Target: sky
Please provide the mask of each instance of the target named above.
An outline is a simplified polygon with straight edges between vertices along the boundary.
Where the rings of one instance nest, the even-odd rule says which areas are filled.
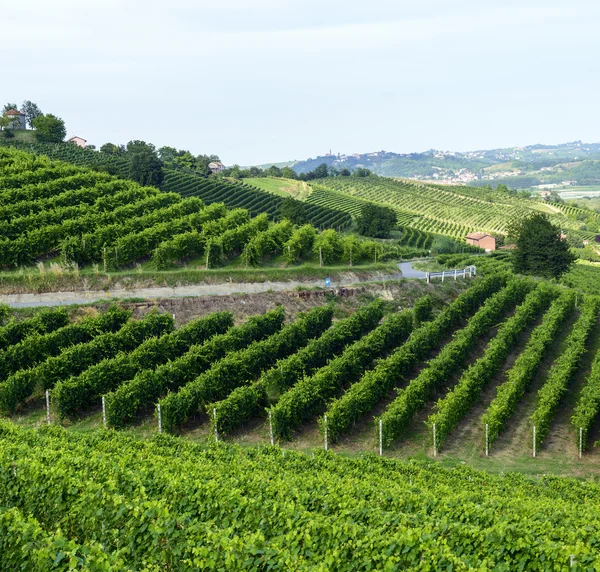
[[[66,121],[68,136],[78,135],[98,146],[108,141],[119,144],[138,139],[200,153],[217,154],[225,164],[251,165],[316,157],[328,152],[353,153],[383,150],[401,153],[434,149],[460,151],[578,140],[600,141],[600,36],[597,32],[600,3],[589,0],[411,0],[170,0],[51,0],[19,0],[2,10],[0,103],[34,100],[45,113],[53,113]]]

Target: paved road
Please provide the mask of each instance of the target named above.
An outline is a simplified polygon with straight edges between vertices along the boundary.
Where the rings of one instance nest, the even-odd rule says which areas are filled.
[[[55,306],[92,303],[97,301],[126,298],[158,299],[167,298],[225,295],[244,293],[257,293],[271,291],[286,291],[293,290],[299,287],[325,287],[324,279],[316,281],[296,281],[276,282],[203,284],[175,287],[166,287],[127,289],[117,289],[109,291],[90,291],[52,292],[36,294],[19,294],[0,296],[0,301],[14,308],[46,306]],[[398,263],[400,274],[385,276],[375,276],[368,280],[359,280],[352,277],[331,282],[331,288],[343,287],[373,281],[396,280],[402,278],[425,279],[426,273],[412,269],[412,262]]]
[[[426,272],[421,271],[413,269],[412,262],[404,262],[398,264],[401,273],[404,278],[419,279],[426,279]]]

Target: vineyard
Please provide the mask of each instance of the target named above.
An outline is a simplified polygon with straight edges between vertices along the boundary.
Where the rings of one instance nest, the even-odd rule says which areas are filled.
[[[7,420],[0,422],[0,545],[2,570],[70,569],[198,569],[227,568],[321,569],[419,568],[425,561],[433,569],[549,569],[591,570],[599,565],[596,532],[596,484],[558,477],[494,476],[460,465],[452,469],[428,462],[382,459],[377,456],[406,456],[423,446],[431,459],[474,447],[481,462],[510,454],[573,459],[593,457],[600,415],[600,299],[551,284],[492,271],[443,305],[423,295],[409,308],[399,308],[375,297],[350,314],[336,315],[335,304],[318,305],[290,319],[281,306],[239,322],[231,312],[209,312],[176,328],[173,315],[152,310],[134,320],[131,310],[112,305],[105,310],[44,309],[18,319],[0,305],[0,412]],[[354,452],[351,459],[321,449]],[[567,436],[568,444],[557,447],[557,434]],[[235,441],[262,447],[238,448]],[[18,425],[41,427],[35,432]]]
[[[268,430],[272,440],[285,443],[308,433],[319,443],[326,439],[329,445],[349,443],[357,437],[356,430],[372,444],[380,443],[382,450],[401,450],[404,439],[418,428],[431,448],[442,453],[456,430],[468,424],[479,451],[493,450],[495,443],[518,418],[519,404],[529,395],[528,428],[519,446],[525,453],[533,440],[542,451],[569,394],[573,417],[566,428],[561,420],[560,430],[569,433],[572,446],[585,450],[593,443],[600,406],[598,388],[599,366],[590,353],[586,368],[582,364],[589,349],[597,345],[599,300],[564,288],[496,273],[479,280],[436,314],[427,295],[416,302],[413,308],[390,313],[387,305],[377,298],[350,316],[333,321],[333,306],[318,306],[289,323],[281,306],[234,326],[231,313],[209,314],[175,330],[170,315],[151,313],[138,321],[118,307],[76,323],[67,323],[64,310],[51,310],[20,322],[11,321],[0,329],[0,412],[12,417],[48,390],[53,419],[75,423],[103,407],[104,424],[119,429],[147,423],[164,432],[178,434],[193,429],[211,438],[242,435],[248,426]]]
[[[282,199],[258,188],[250,186],[218,179],[209,179],[190,173],[165,168],[165,179],[162,185],[162,190],[177,193],[184,197],[198,197],[207,205],[217,202],[222,203],[229,209],[240,208],[246,209],[252,217],[265,212],[272,219],[277,219]],[[37,155],[42,155],[74,165],[109,173],[124,179],[129,177],[129,161],[124,157],[81,148],[77,146],[68,144],[35,143],[35,144],[18,144],[18,148]],[[351,217],[343,210],[337,210],[314,204],[307,207],[308,222],[318,228],[333,228],[342,230],[351,225]]]
[[[0,422],[0,459],[4,469],[0,474],[0,542],[1,570],[217,570],[373,570],[423,569],[432,570],[596,570],[600,565],[597,531],[600,517],[595,499],[600,493],[597,483],[548,476],[534,478],[513,474],[494,476],[465,467],[446,469],[422,462],[382,460],[372,455],[351,459],[320,452],[312,457],[271,447],[245,449],[219,444],[207,448],[162,435],[146,443],[110,431],[87,436],[70,434],[58,428],[29,432]]]
[[[175,174],[177,192],[164,192],[104,173],[7,148],[0,148],[0,267],[13,269],[50,260],[77,266],[93,265],[105,272],[148,262],[152,268],[164,270],[193,261],[198,267],[213,268],[236,258],[245,266],[260,266],[267,258],[285,255],[285,263],[291,264],[313,257],[322,265],[343,261],[352,264],[365,259],[372,262],[396,254],[378,243],[342,236],[330,229],[319,235],[311,225],[297,228],[285,220],[273,223],[268,220],[275,210],[263,201],[272,197],[269,193],[256,194],[245,186],[211,181],[192,175],[192,188],[186,188],[186,175]],[[310,213],[315,223],[321,226],[345,226],[351,218],[316,206]],[[252,211],[235,206],[245,203]],[[196,184],[203,185],[203,192],[197,191]]]
[[[399,224],[413,227],[422,231],[460,238],[473,231],[484,231],[494,233],[505,233],[507,225],[515,219],[533,211],[540,211],[548,213],[552,221],[567,232],[580,239],[591,239],[595,234],[582,229],[583,223],[576,217],[576,208],[558,205],[548,205],[525,199],[514,197],[498,191],[460,187],[437,186],[380,177],[330,177],[313,183],[313,191],[307,200],[311,203],[343,210],[356,217],[360,206],[365,200],[392,207],[397,211]],[[593,212],[579,209],[590,216],[597,216]]]

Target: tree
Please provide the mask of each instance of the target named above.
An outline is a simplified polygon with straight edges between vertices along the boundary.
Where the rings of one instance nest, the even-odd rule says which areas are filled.
[[[340,170],[340,176],[347,177],[351,175],[351,171],[349,170],[350,169],[344,168]]]
[[[287,219],[294,224],[299,225],[305,224],[308,220],[305,204],[302,202],[289,197],[285,197],[281,203],[278,210],[279,216],[283,219]]]
[[[125,153],[125,150],[123,146],[119,146],[113,143],[107,142],[100,147],[100,151],[103,153],[115,155],[121,155]]]
[[[38,106],[34,103],[28,100],[25,100],[22,105],[22,111],[25,115],[26,124],[31,128],[33,128],[33,123],[34,119],[42,114],[42,113]]]
[[[360,167],[354,171],[354,176],[359,177],[367,177],[372,175],[372,172],[368,169]]]
[[[388,238],[397,221],[396,214],[394,210],[388,207],[379,206],[374,204],[364,204],[361,209],[361,214],[357,220],[357,232],[362,235],[377,238]]]
[[[13,110],[17,111],[18,109],[16,104],[12,103],[8,103],[4,105],[2,113],[4,115],[9,111]]]
[[[280,177],[282,176],[282,172],[280,168],[274,165],[271,165],[266,171],[267,176],[274,177]]]
[[[156,186],[160,186],[164,179],[162,164],[155,151],[151,150],[149,145],[149,148],[135,147],[135,152],[129,153],[129,178],[143,185]]]
[[[287,166],[282,169],[281,174],[282,172],[282,177],[289,179],[297,179],[297,176],[294,170],[288,166]]]
[[[570,250],[567,242],[561,238],[561,230],[550,222],[546,214],[534,213],[514,223],[507,231],[510,236],[515,237],[516,248],[513,253],[513,266],[516,273],[535,275],[550,278],[558,278],[568,270],[576,258]]]
[[[63,141],[66,135],[66,131],[65,124],[63,120],[51,114],[39,115],[34,119],[32,124],[36,132],[36,137],[39,141],[46,142],[59,142]]]
[[[2,131],[4,137],[8,139],[14,137],[14,133],[11,129],[7,129],[11,126],[11,121],[10,117],[6,116],[0,116],[0,131]]]
[[[329,172],[328,167],[326,163],[322,163],[317,167],[315,168],[313,172],[314,174],[314,178],[325,178],[328,176]]]

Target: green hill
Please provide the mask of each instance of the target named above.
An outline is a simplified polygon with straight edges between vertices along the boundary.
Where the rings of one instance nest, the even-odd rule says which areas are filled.
[[[548,213],[554,223],[558,225],[575,241],[593,238],[596,233],[588,230],[582,219],[586,216],[600,221],[600,215],[592,211],[578,210],[562,204],[549,204],[538,200],[519,197],[503,191],[483,189],[474,187],[433,185],[373,176],[369,177],[331,177],[310,182],[314,190],[307,198],[308,202],[345,210],[354,216],[358,213],[360,201],[370,201],[389,206],[397,210],[399,223],[425,231],[446,235],[456,238],[464,238],[469,232],[478,231],[503,234],[510,223],[517,218],[535,211]]]

